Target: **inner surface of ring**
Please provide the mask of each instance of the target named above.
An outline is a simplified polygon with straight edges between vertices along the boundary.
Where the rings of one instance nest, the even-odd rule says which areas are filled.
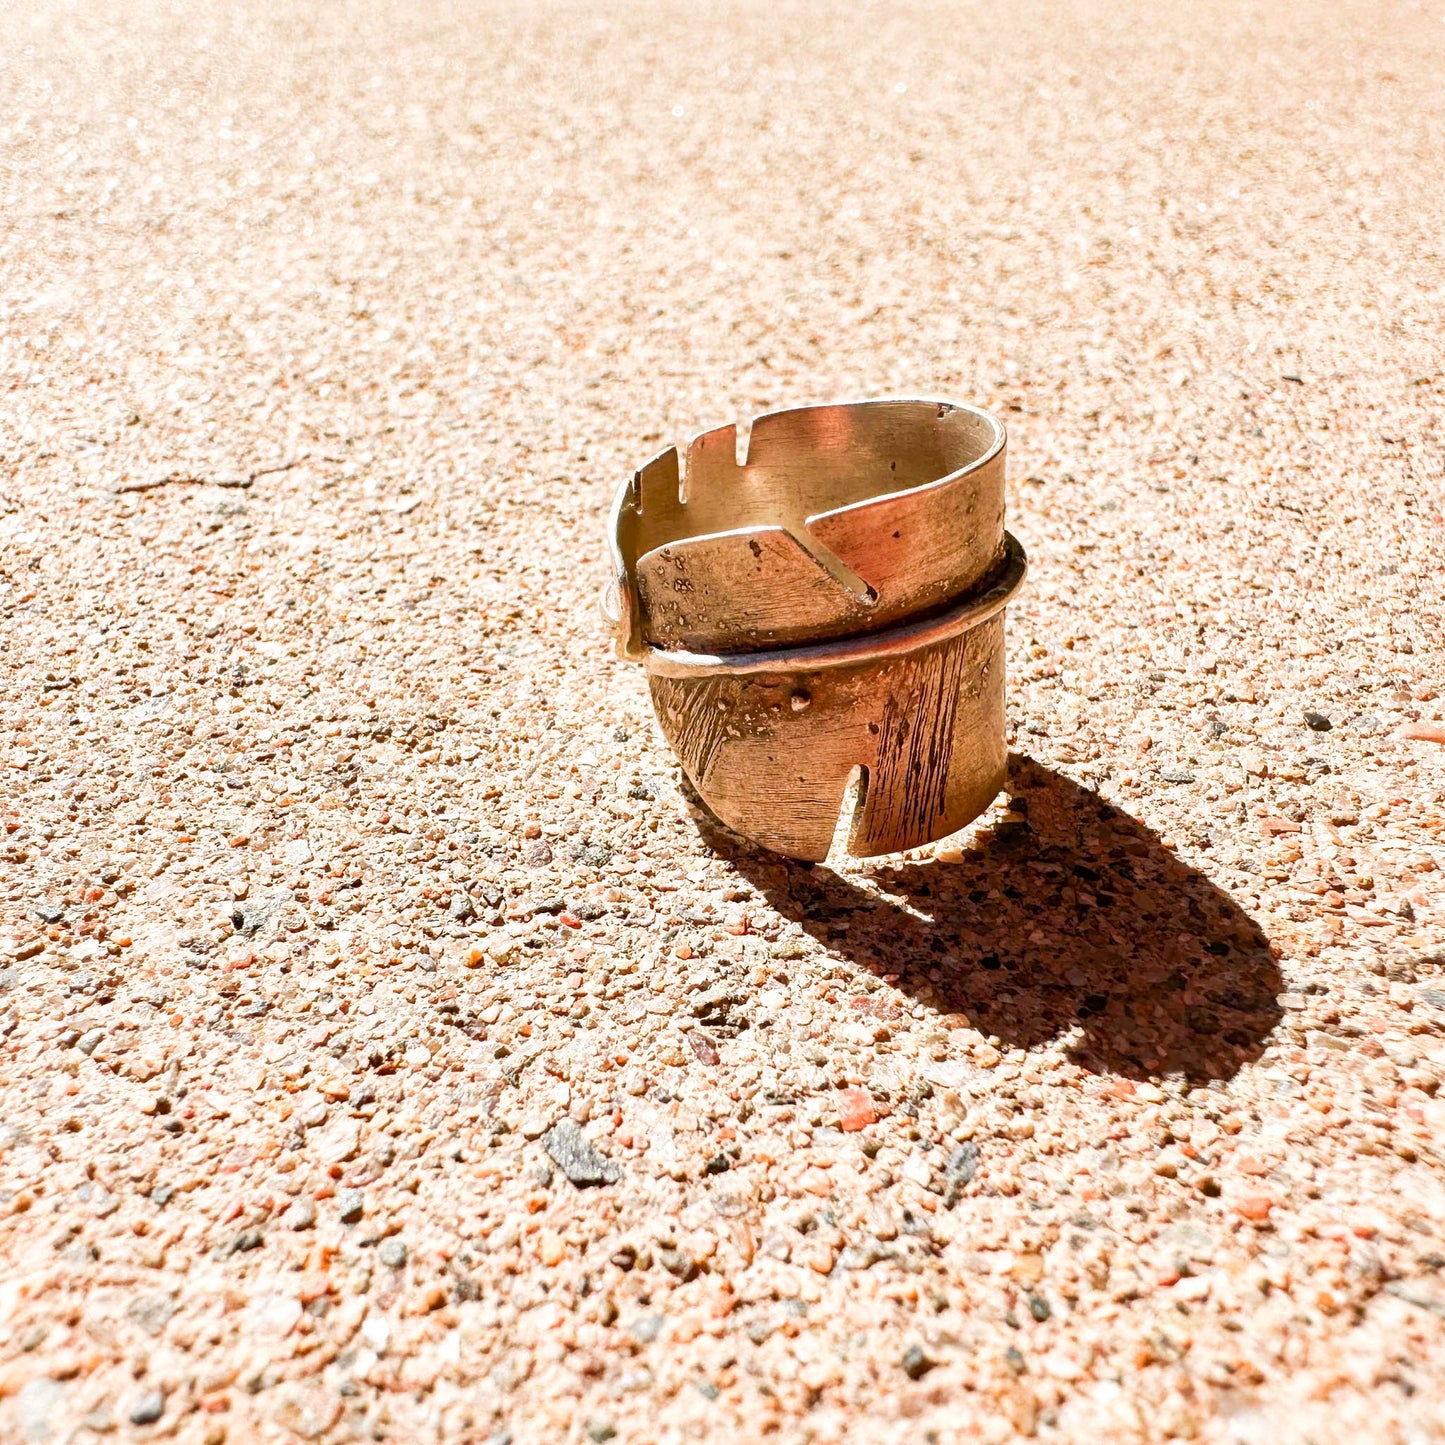
[[[644,638],[655,646],[714,651],[784,645],[881,629],[912,612],[938,607],[982,582],[1002,556],[1004,430],[986,413],[944,402],[898,400],[803,408],[760,416],[751,427],[745,463],[738,463],[736,427],[728,426],[701,434],[689,444],[684,462],[675,448],[662,453],[636,475],[621,542],[633,565]]]

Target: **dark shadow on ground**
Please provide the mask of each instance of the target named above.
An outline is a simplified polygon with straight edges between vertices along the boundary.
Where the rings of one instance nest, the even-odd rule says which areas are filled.
[[[692,816],[711,847],[723,855],[786,917],[799,922],[837,954],[879,975],[897,975],[896,985],[941,1010],[966,1014],[976,1029],[1011,1046],[1029,1047],[1080,1030],[1069,1051],[1087,1069],[1139,1078],[1177,1072],[1195,1081],[1228,1078],[1260,1053],[1280,1017],[1281,974],[1257,925],[1220,888],[1176,858],[1149,829],[1086,789],[1027,757],[1010,758],[1009,796],[1028,820],[985,832],[959,863],[924,861],[874,865],[872,875],[885,900],[830,871],[758,851],[695,805]]]

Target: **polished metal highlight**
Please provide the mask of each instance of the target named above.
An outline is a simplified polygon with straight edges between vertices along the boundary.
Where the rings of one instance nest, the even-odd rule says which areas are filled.
[[[986,411],[945,401],[886,399],[792,409],[757,417],[744,439],[730,424],[661,453],[619,487],[608,528],[615,576],[607,607],[621,657],[644,664],[659,722],[699,796],[726,825],[770,850],[813,861],[827,857],[850,780],[859,780],[847,851],[862,857],[914,848],[959,829],[985,809],[1003,785],[1005,770],[1003,611],[1026,573],[1023,549],[1004,529],[1005,429]]]

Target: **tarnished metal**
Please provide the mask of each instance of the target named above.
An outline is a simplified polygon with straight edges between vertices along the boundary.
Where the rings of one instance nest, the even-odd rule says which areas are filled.
[[[1025,573],[1024,551],[1004,529],[1005,429],[983,410],[938,400],[887,399],[793,409],[758,417],[742,445],[733,425],[700,434],[685,450],[666,449],[620,486],[609,527],[614,573],[610,608],[620,656],[645,665],[659,722],[699,795],[724,823],[767,848],[807,860],[827,857],[850,779],[860,780],[847,849],[859,857],[912,848],[955,831],[981,812],[1001,788],[1005,773],[1003,610]]]

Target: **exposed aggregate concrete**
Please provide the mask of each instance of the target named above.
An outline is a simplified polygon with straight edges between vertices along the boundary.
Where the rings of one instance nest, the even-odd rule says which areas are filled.
[[[1436,1441],[1444,1435],[1445,673],[1442,278],[1445,15],[1437,5],[854,4],[193,3],[33,0],[0,13],[0,823],[0,1440],[796,1441]],[[1010,521],[1033,565],[1009,624],[1010,794],[968,834],[906,857],[809,869],[753,853],[691,811],[635,670],[613,661],[595,606],[610,488],[666,439],[798,401],[901,392],[950,396],[994,407],[1011,427]]]

